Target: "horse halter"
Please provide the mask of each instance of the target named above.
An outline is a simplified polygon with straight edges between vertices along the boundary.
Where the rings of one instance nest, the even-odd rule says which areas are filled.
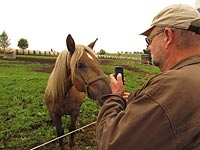
[[[107,79],[107,76],[104,74],[102,74],[93,78],[92,78],[87,81],[85,81],[83,76],[82,76],[80,72],[80,78],[79,76],[75,74],[75,76],[78,80],[82,81],[81,80],[84,82],[85,92],[88,97],[89,97],[88,88],[90,84],[99,80],[103,79]]]

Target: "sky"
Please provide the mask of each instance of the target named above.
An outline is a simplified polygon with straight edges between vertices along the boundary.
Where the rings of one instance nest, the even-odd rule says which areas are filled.
[[[87,45],[94,41],[98,37],[94,50],[97,52],[102,49],[109,53],[118,52],[141,52],[146,48],[145,37],[139,34],[146,30],[150,25],[153,18],[160,10],[172,4],[187,4],[196,8],[196,0],[121,0],[0,0],[1,7],[0,10],[0,17],[1,21],[0,26],[0,35],[4,31],[6,32],[10,40],[10,48],[18,48],[17,46],[19,39],[23,38],[27,39],[29,45],[28,49],[31,50],[50,51],[52,49],[59,52],[66,49],[66,38],[68,34],[71,34],[74,39],[76,44],[80,44]]]

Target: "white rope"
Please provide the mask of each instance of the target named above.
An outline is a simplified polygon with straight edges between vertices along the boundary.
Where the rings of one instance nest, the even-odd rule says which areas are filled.
[[[34,150],[39,148],[43,146],[53,142],[59,139],[71,134],[76,132],[80,130],[90,126],[96,123],[98,121],[94,121],[96,122],[93,122],[78,129],[74,130],[73,131],[68,133],[56,138],[42,144],[31,149],[29,150]]]

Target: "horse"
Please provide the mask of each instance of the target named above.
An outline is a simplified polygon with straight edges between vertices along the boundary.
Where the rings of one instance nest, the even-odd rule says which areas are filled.
[[[102,104],[101,96],[105,94],[110,94],[111,92],[108,79],[107,77],[101,68],[99,61],[93,49],[97,39],[91,43],[87,46],[75,44],[75,42],[71,35],[69,34],[66,39],[67,50],[62,51],[57,58],[53,69],[49,77],[47,85],[45,91],[45,95],[46,105],[52,122],[56,127],[57,136],[61,136],[64,134],[64,130],[62,126],[61,117],[64,115],[70,115],[71,121],[70,125],[68,129],[70,132],[76,129],[76,123],[84,97],[87,95],[90,99],[94,100],[98,100],[99,103]],[[74,133],[70,135],[69,147],[70,145],[70,150],[72,150],[75,145],[74,138]],[[64,150],[64,146],[62,138],[59,141],[60,149]]]

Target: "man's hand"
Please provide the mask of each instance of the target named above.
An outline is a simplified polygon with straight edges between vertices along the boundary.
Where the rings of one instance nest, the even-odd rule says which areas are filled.
[[[112,92],[112,94],[118,94],[122,96],[124,95],[124,87],[122,79],[122,76],[120,72],[117,76],[117,80],[114,75],[115,74],[110,74],[110,79],[111,83],[110,81],[110,85]]]

